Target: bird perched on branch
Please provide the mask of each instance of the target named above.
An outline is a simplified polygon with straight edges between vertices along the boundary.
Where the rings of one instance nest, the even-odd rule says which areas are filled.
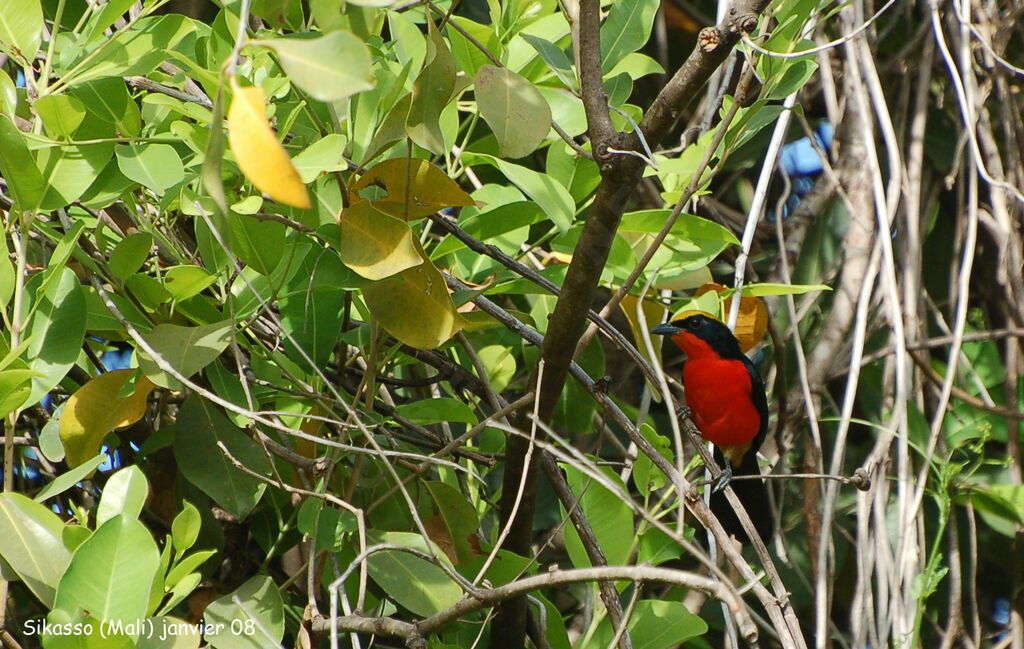
[[[749,540],[729,502],[720,491],[735,476],[759,476],[760,472],[756,455],[767,434],[768,408],[763,381],[755,366],[741,350],[739,342],[727,326],[707,313],[687,312],[677,318],[652,329],[652,333],[669,336],[687,356],[682,376],[687,405],[703,438],[714,444],[714,457],[723,472],[713,487],[710,505],[726,531],[746,544]],[[766,483],[760,479],[732,480],[731,486],[746,510],[762,540],[769,541],[774,529]]]

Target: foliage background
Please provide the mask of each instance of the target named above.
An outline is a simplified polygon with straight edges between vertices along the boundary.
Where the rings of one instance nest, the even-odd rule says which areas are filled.
[[[670,0],[519,0],[464,3],[319,0],[201,3],[53,0],[7,0],[0,14],[0,198],[8,262],[0,263],[0,413],[4,418],[3,493],[0,498],[0,640],[8,647],[386,646],[607,647],[730,646],[1024,646],[1024,490],[1021,486],[1022,256],[1021,7],[1012,2],[751,1],[717,6]],[[768,547],[735,548],[700,500],[689,499],[698,450],[671,414],[679,359],[643,333],[671,312],[694,307],[735,318],[725,294],[695,290],[712,279],[764,300],[737,310],[769,389],[774,427],[762,454],[771,482],[779,531]],[[834,139],[806,140],[824,123],[834,126]]]

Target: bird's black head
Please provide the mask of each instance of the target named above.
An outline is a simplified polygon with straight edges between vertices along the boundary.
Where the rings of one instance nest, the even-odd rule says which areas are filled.
[[[651,333],[671,336],[676,343],[691,355],[692,348],[699,343],[691,339],[695,338],[706,345],[723,358],[738,358],[743,355],[738,341],[725,324],[707,313],[695,311],[688,311],[669,322],[653,328]]]

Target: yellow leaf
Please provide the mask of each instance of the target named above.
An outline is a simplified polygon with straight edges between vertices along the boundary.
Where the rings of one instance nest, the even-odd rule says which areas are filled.
[[[766,305],[761,297],[741,297],[738,319],[734,333],[740,344],[742,351],[746,353],[760,342],[764,337],[767,331],[768,314]],[[697,297],[713,290],[720,293],[727,289],[723,286],[712,281],[700,287],[696,293]],[[732,297],[728,297],[724,304],[722,321],[726,321],[731,309]]]
[[[341,232],[340,257],[343,263],[361,276],[371,280],[380,280],[422,263],[422,258],[415,242],[415,237],[407,222],[379,211],[374,203],[363,201],[354,204],[343,211],[340,217]]]
[[[69,466],[74,467],[95,456],[99,450],[106,435],[115,429],[133,424],[144,416],[148,396],[155,386],[147,377],[140,377],[136,384],[134,393],[127,397],[117,398],[124,383],[136,372],[132,368],[108,372],[89,381],[69,398],[60,421],[60,433]]]
[[[653,358],[648,355],[641,328],[638,314],[639,298],[627,293],[620,302],[619,306],[626,317],[638,349],[653,367],[661,363],[662,336],[650,336],[653,350],[655,357]],[[646,329],[649,330],[663,321],[667,312],[666,308],[655,300],[645,299],[642,306],[646,324]],[[661,392],[659,386],[651,384],[651,393],[656,401],[661,402]]]
[[[363,288],[363,297],[371,313],[387,331],[404,344],[421,349],[433,349],[444,343],[464,326],[464,321],[457,312],[442,274],[420,249],[424,262],[383,280],[375,282]]]
[[[352,185],[352,204],[360,199],[354,192],[372,185],[383,185],[388,193],[385,198],[372,201],[376,208],[393,216],[409,219],[420,218],[449,207],[474,205],[473,199],[439,168],[426,160],[417,158],[395,158],[378,164],[365,171],[356,183]]]
[[[233,77],[231,83],[234,94],[228,113],[228,135],[230,147],[242,172],[258,189],[277,201],[298,208],[310,208],[311,204],[305,186],[287,154],[277,139],[265,116],[265,100],[263,90],[258,87],[241,87]]]

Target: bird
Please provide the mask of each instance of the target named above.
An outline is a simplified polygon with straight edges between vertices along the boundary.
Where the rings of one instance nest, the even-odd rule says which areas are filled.
[[[767,434],[769,414],[764,383],[755,365],[742,351],[737,339],[724,323],[704,312],[690,311],[651,329],[652,334],[668,336],[687,356],[681,373],[687,406],[704,440],[714,443],[714,456],[722,471],[712,490],[710,506],[728,534],[735,536],[743,545],[750,542],[733,509],[721,491],[733,476],[760,476],[757,453]],[[766,542],[774,535],[774,525],[766,483],[762,480],[746,479],[731,482],[733,490],[746,510],[759,536]]]

